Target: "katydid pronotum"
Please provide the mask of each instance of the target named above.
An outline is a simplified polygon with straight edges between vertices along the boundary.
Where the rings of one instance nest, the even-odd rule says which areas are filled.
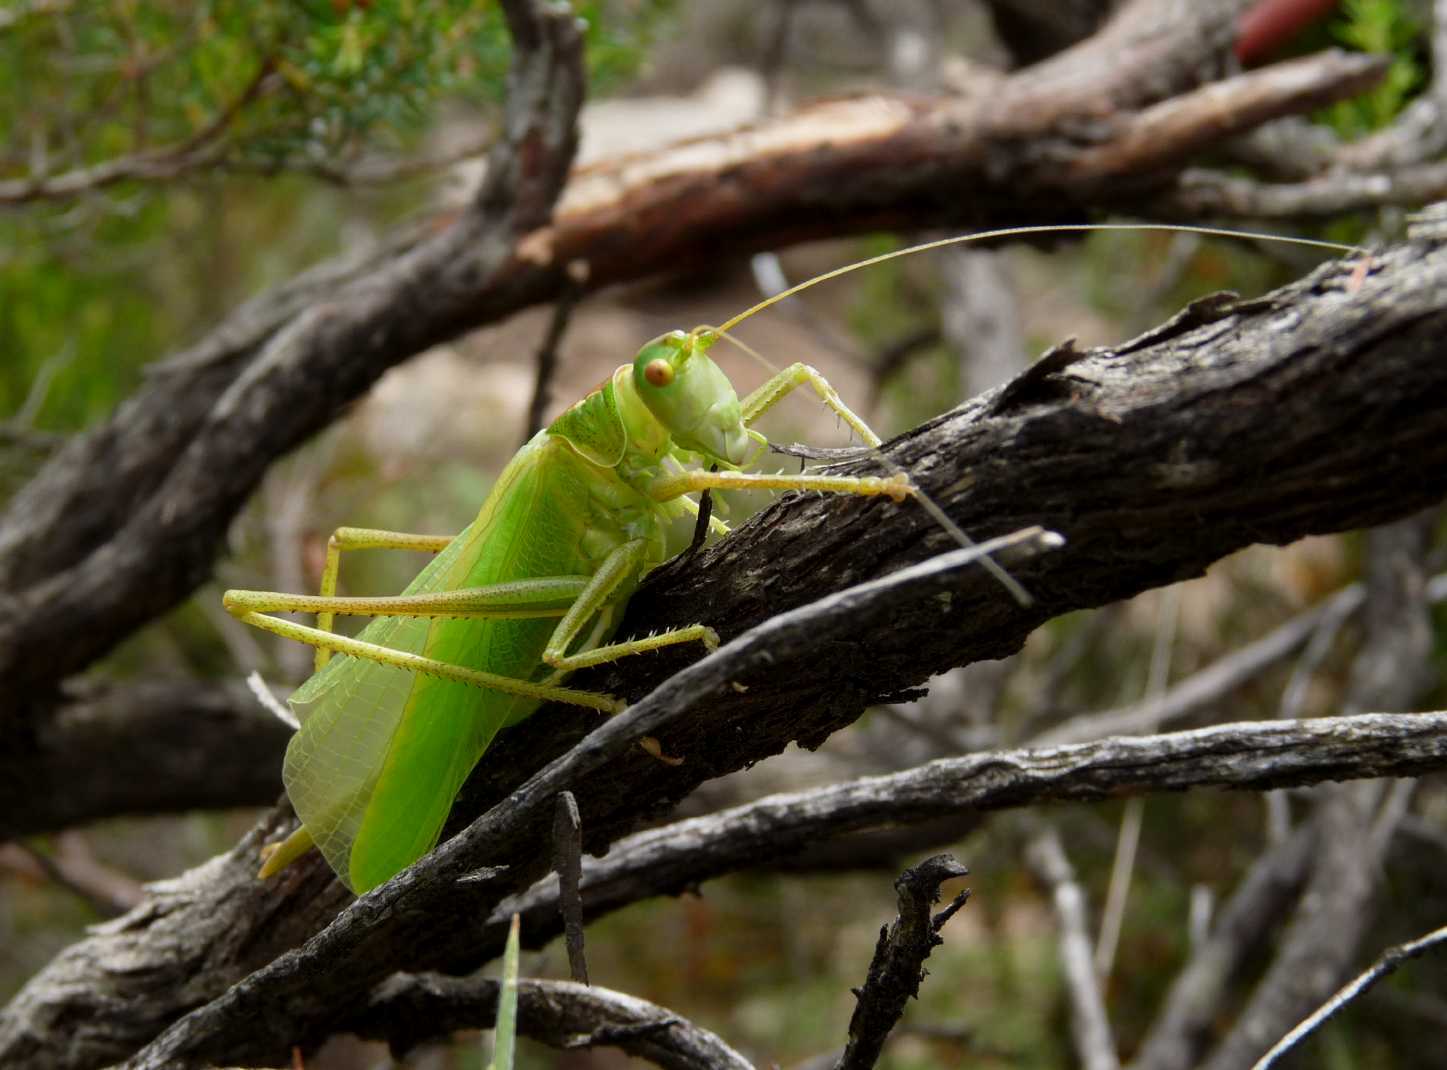
[[[568,688],[560,682],[569,671],[676,644],[697,643],[712,651],[720,639],[706,622],[614,643],[612,633],[641,577],[666,559],[664,527],[675,516],[699,513],[691,494],[712,489],[804,490],[918,500],[936,514],[902,471],[889,476],[769,475],[741,471],[770,445],[751,425],[790,391],[806,384],[871,448],[881,442],[815,369],[795,363],[742,399],[706,351],[738,323],[775,302],[818,283],[889,259],[952,244],[1040,232],[1140,228],[1241,235],[1237,232],[1165,225],[1098,224],[1017,228],[942,239],[844,266],[769,298],[719,327],[670,332],[645,345],[634,359],[529,441],[505,467],[473,523],[455,538],[343,527],[330,538],[319,596],[228,590],[224,605],[242,621],[317,647],[315,673],[289,700],[302,726],[287,748],[283,780],[302,825],[267,856],[260,875],[269,877],[315,845],[348,888],[360,894],[388,879],[433,848],[456,795],[498,731],[529,716],[543,701],[558,701],[616,714],[624,705],[610,696]],[[398,596],[371,598],[336,596],[341,552],[365,548],[420,550],[438,554]],[[331,630],[337,613],[375,617],[354,639]],[[270,615],[279,612],[316,613],[315,628]],[[1282,240],[1354,252],[1353,247],[1291,237]],[[710,530],[726,534],[727,526],[711,519]]]

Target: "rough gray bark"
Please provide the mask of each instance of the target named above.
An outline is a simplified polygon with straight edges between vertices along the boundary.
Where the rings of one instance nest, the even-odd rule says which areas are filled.
[[[592,735],[592,754],[581,748],[534,778],[507,801],[411,870],[351,906],[306,947],[288,953],[179,1022],[126,1064],[131,1070],[198,1065],[225,1059],[281,1065],[293,1044],[317,1043],[333,1027],[337,1007],[353,1008],[399,958],[456,968],[477,953],[482,933],[464,926],[465,920],[516,876],[494,866],[514,843],[546,815],[554,781],[569,779],[570,767],[584,769],[637,738],[644,727],[615,720]],[[967,808],[1021,806],[1052,799],[1103,799],[1138,790],[1173,790],[1206,785],[1246,787],[1278,786],[1323,778],[1412,774],[1447,766],[1447,713],[1411,715],[1376,715],[1220,727],[1164,736],[942,760],[895,777],[867,779],[826,790],[835,809],[816,816],[844,830],[882,821],[908,821]],[[666,685],[642,708],[667,706],[671,697]],[[777,837],[760,840],[759,854],[775,849]],[[771,799],[773,813],[792,799]]]
[[[0,733],[5,749],[19,759],[2,763],[6,774],[0,777],[0,841],[56,831],[118,816],[266,805],[281,794],[280,764],[292,730],[261,708],[245,685],[194,681],[123,683],[76,681],[66,684],[61,703],[50,717],[12,724]]]
[[[1063,531],[1068,545],[1015,568],[1038,602],[1023,611],[992,581],[972,571],[949,580],[947,595],[889,607],[887,627],[869,613],[835,622],[829,640],[805,645],[803,656],[763,651],[728,677],[749,689],[706,690],[688,670],[663,693],[692,712],[655,733],[685,764],[671,769],[626,746],[565,785],[578,796],[589,849],[598,851],[708,778],[778,752],[793,738],[814,745],[875,701],[910,687],[939,667],[1009,653],[1045,618],[1189,576],[1241,546],[1378,523],[1438,500],[1447,488],[1447,362],[1440,359],[1447,294],[1447,248],[1415,242],[1379,254],[1363,278],[1355,264],[1330,265],[1269,297],[1239,304],[1207,302],[1143,339],[1026,376],[907,435],[888,449],[967,531],[984,536],[1038,522]],[[256,844],[283,827],[274,819],[227,858],[162,889],[150,905],[67,952],[33,982],[0,1023],[0,1059],[31,1057],[77,1067],[112,1060],[144,1043],[160,1025],[210,998],[322,925],[345,899],[322,866],[303,863],[270,885],[251,880]],[[482,827],[435,855],[424,876],[406,876],[355,905],[325,954],[285,958],[185,1029],[205,1026],[221,1045],[318,1039],[336,1013],[395,968],[472,968],[487,951],[453,939],[461,919],[485,916],[500,897],[526,887],[539,873],[550,799],[539,826]],[[681,567],[665,568],[634,598],[626,628],[691,623],[703,604],[726,639],[832,588],[928,557],[951,544],[930,521],[906,505],[790,497]],[[461,800],[456,819],[467,820],[516,788],[524,774],[577,740],[594,721],[573,711],[548,709],[506,735]],[[687,654],[576,676],[577,683],[637,698],[687,660]],[[273,1028],[244,1040],[215,1027],[237,1002]],[[1376,759],[1354,738],[1337,768],[1361,771]],[[486,880],[454,884],[466,870],[505,861],[513,868]],[[451,945],[447,961],[430,961],[427,948]]]
[[[750,1070],[752,1065],[717,1036],[659,1005],[618,992],[581,983],[520,978],[518,985],[518,1033],[566,1051],[611,1045],[668,1070]],[[466,1029],[490,1028],[495,1021],[499,984],[491,979],[397,975],[381,986],[346,1028],[358,1035],[388,1041],[395,1055],[402,1056],[413,1044]]]

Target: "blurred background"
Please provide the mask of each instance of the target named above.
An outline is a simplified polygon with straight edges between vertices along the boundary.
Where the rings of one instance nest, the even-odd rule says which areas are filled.
[[[0,7],[0,184],[16,194],[0,207],[0,502],[70,436],[104,418],[146,374],[146,363],[199,337],[248,298],[326,257],[375,244],[397,223],[445,210],[471,189],[497,121],[509,49],[492,5],[455,2],[15,2]],[[775,791],[898,769],[938,756],[1068,736],[1082,715],[1137,712],[1136,729],[1339,712],[1362,632],[1349,610],[1306,619],[1361,576],[1365,538],[1349,535],[1236,554],[1200,579],[1046,625],[1017,657],[950,674],[913,706],[876,710],[815,753],[793,751],[707,787],[686,805],[699,813]],[[739,332],[773,363],[813,362],[885,438],[1014,376],[1053,343],[1118,343],[1166,319],[1193,298],[1227,288],[1253,295],[1302,274],[1318,257],[1268,242],[1117,232],[985,251],[951,248],[831,281],[752,320]],[[526,433],[539,351],[555,312],[540,308],[422,355],[388,374],[350,415],[276,467],[236,526],[215,583],[94,668],[103,677],[234,679],[256,669],[283,691],[308,675],[311,652],[241,627],[220,609],[224,587],[315,591],[327,536],[340,524],[445,533],[463,528]],[[879,87],[935,89],[968,81],[974,66],[1007,66],[1012,58],[983,4],[615,0],[573,5],[587,21],[592,96],[583,119],[582,163],[730,128],[816,96]],[[839,1045],[880,926],[894,916],[893,877],[929,844],[878,836],[849,845],[809,872],[744,874],[709,883],[699,895],[637,905],[588,929],[593,980],[661,1003],[716,1031],[762,1065],[793,1065]],[[1096,957],[1122,1051],[1140,1045],[1178,968],[1264,847],[1286,838],[1301,804],[1289,795],[1202,794],[1052,810],[1101,931]],[[1074,1066],[1050,897],[1022,860],[1036,828],[1017,816],[929,832],[971,866],[974,894],[929,962],[929,978],[885,1054],[889,1068]],[[139,900],[141,883],[174,875],[230,847],[256,818],[253,811],[120,819],[0,848],[0,999],[6,999],[82,930]],[[569,315],[543,412],[549,420],[660,332],[720,321],[789,283],[935,234],[907,234],[829,243],[711,264],[705,272],[588,296]],[[1408,966],[1367,1006],[1330,1025],[1301,1066],[1438,1067],[1447,1044],[1447,967],[1431,959]],[[1391,123],[1427,80],[1429,4],[1364,0],[1335,6],[1286,48],[1350,47],[1396,54],[1384,87],[1315,118],[1346,137]],[[1421,784],[1386,865],[1382,907],[1366,946],[1407,938],[1440,923],[1446,875],[1443,791]],[[1140,706],[1290,626],[1302,634],[1200,701],[1140,719]],[[118,158],[151,158],[140,174],[71,196],[24,197],[25,178]],[[768,416],[770,439],[843,446],[846,433],[803,392]],[[370,554],[346,559],[348,592],[396,592],[420,566],[414,557]],[[231,130],[216,146],[204,134],[260,73],[267,55],[289,90],[224,118]],[[485,1045],[474,1035],[409,1056],[412,1067],[481,1067]],[[521,1065],[578,1068],[634,1065],[614,1051],[559,1053],[524,1045]],[[1293,232],[1361,242],[1401,225],[1390,211]],[[308,1067],[389,1066],[384,1047],[337,1041]],[[558,948],[524,958],[523,974],[566,976],[566,958]],[[724,355],[741,393],[768,374],[746,358]],[[1443,568],[1439,522],[1427,517],[1429,568]],[[1434,684],[1418,696],[1423,709],[1443,700]],[[1428,668],[1445,664],[1439,627]],[[734,520],[758,503],[727,501]]]

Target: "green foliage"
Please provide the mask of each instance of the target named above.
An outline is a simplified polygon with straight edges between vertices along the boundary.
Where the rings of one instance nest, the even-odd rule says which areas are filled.
[[[72,431],[102,417],[138,383],[141,365],[210,327],[245,296],[338,249],[340,223],[386,206],[355,203],[356,195],[282,176],[295,172],[335,178],[362,160],[412,157],[440,109],[458,104],[496,115],[512,50],[499,5],[471,0],[100,0],[92,3],[18,3],[0,11],[0,185],[12,204],[0,206],[0,423],[24,415],[23,426]],[[672,0],[589,0],[573,5],[584,24],[592,92],[616,86],[642,64],[673,6]],[[36,198],[25,190],[66,175],[78,183],[73,194]],[[113,183],[99,178],[120,161],[140,176]],[[38,379],[47,388],[26,406]]]
[[[209,0],[113,0],[102,3],[23,8],[0,28],[0,142],[18,147],[0,160],[0,178],[36,179],[137,154],[156,156],[205,148],[225,170],[271,171],[332,163],[369,151],[396,149],[429,122],[439,101],[450,98],[489,106],[501,102],[511,50],[499,5],[466,0]],[[663,0],[597,0],[579,5],[593,75],[610,84],[637,68],[669,3]]]
[[[1341,18],[1331,26],[1331,32],[1340,43],[1355,50],[1393,56],[1392,63],[1382,83],[1370,91],[1332,106],[1326,114],[1331,125],[1344,136],[1357,137],[1384,127],[1404,108],[1423,80],[1423,71],[1416,51],[1420,46],[1420,30],[1402,0],[1343,0]]]

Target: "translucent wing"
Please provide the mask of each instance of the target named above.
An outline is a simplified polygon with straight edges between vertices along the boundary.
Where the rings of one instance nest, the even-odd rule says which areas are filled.
[[[406,708],[414,682],[413,674],[395,667],[339,654],[297,690],[289,701],[302,726],[288,747],[283,768],[284,783],[295,810],[329,864],[346,882],[350,851],[383,761]],[[403,593],[426,593],[456,587],[455,574],[465,572],[485,523],[480,517],[421,571]],[[376,619],[360,633],[361,640],[412,653],[423,652],[432,621],[420,618],[389,617]]]

